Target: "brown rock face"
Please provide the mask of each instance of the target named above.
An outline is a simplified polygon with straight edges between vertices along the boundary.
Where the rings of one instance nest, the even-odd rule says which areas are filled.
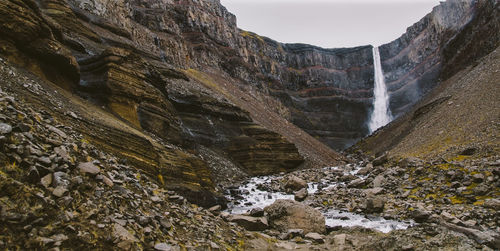
[[[64,88],[69,88],[79,80],[79,70],[78,65],[70,50],[65,47],[61,42],[63,38],[60,26],[42,13],[35,1],[8,0],[0,2],[0,53],[5,55],[18,64],[24,65],[32,70],[49,79],[58,81]],[[55,78],[55,76],[62,76],[62,79]],[[33,60],[39,62],[39,64],[33,63]],[[55,72],[59,74],[52,74]]]
[[[277,200],[276,202],[264,209],[268,215],[269,225],[273,228],[282,232],[285,232],[290,229],[300,229],[304,230],[304,235],[311,232],[322,233],[326,231],[325,226],[325,218],[319,211],[315,209],[298,202],[290,200]]]

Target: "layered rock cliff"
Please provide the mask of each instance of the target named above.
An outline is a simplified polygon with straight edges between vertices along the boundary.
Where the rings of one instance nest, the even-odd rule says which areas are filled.
[[[63,88],[65,92],[85,98],[84,104],[101,109],[106,118],[95,122],[90,113],[76,127],[95,144],[112,151],[162,180],[166,186],[197,195],[190,197],[206,205],[217,203],[216,183],[226,177],[227,172],[217,172],[221,167],[234,166],[242,172],[253,175],[291,170],[303,163],[310,166],[334,165],[342,158],[319,141],[337,149],[345,148],[368,133],[366,122],[372,109],[373,73],[371,46],[353,48],[327,49],[301,44],[283,44],[237,28],[235,16],[230,13],[216,0],[125,0],[117,1],[95,0],[9,0],[0,2],[0,55]],[[435,8],[433,12],[409,29],[405,35],[381,48],[383,64],[391,93],[391,108],[394,114],[401,114],[437,83],[443,60],[450,57],[450,52],[443,53],[444,46],[453,37],[459,36],[463,26],[477,19],[476,1],[448,1]],[[235,170],[234,175],[243,175]]]
[[[232,77],[239,87],[252,93],[269,108],[334,149],[342,149],[368,134],[367,122],[372,108],[373,76],[373,60],[370,46],[340,49],[325,49],[305,44],[283,44],[247,31],[239,30],[236,26],[236,18],[217,1],[149,1],[109,2],[95,1],[73,2],[75,8],[88,11],[97,17],[87,18],[96,24],[102,19],[111,21],[124,30],[122,34],[128,34],[135,45],[156,55],[166,62],[180,68],[191,68],[216,74],[223,78]],[[448,1],[437,6],[431,13],[409,28],[403,36],[381,47],[381,55],[391,97],[391,111],[397,116],[402,114],[438,83],[443,59],[442,49],[451,38],[459,33],[464,25],[474,18],[476,1]],[[100,27],[111,27],[100,23]],[[115,27],[114,32],[120,34]]]

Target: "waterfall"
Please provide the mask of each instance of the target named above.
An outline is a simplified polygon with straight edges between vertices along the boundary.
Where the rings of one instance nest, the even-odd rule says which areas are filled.
[[[369,124],[370,133],[372,133],[379,128],[387,124],[392,121],[392,116],[391,112],[389,108],[389,97],[381,64],[379,49],[378,47],[373,47],[374,71],[375,78],[374,89],[373,110]]]

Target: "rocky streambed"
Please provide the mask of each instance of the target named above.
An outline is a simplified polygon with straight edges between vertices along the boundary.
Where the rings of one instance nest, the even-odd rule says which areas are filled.
[[[311,243],[321,243],[327,249],[347,246],[368,248],[372,250],[386,250],[388,243],[399,250],[414,250],[444,247],[460,248],[460,250],[495,249],[499,248],[499,210],[498,169],[500,159],[496,155],[480,158],[476,158],[464,151],[454,158],[425,161],[415,158],[408,158],[396,161],[388,160],[385,156],[375,159],[357,156],[349,156],[359,160],[342,166],[303,170],[271,176],[254,177],[227,189],[228,209],[221,213],[222,217],[249,230],[259,232],[277,239],[279,243],[307,249]]]
[[[244,182],[239,186],[228,189],[227,193],[227,197],[229,201],[227,212],[234,214],[246,214],[260,210],[272,204],[279,199],[304,201],[304,203],[315,207],[324,215],[327,229],[338,229],[342,227],[360,227],[372,229],[387,233],[393,230],[402,229],[406,229],[416,223],[412,220],[400,220],[386,219],[382,216],[352,212],[347,208],[343,207],[336,207],[322,202],[322,196],[331,192],[340,187],[347,187],[349,184],[337,177],[348,176],[355,177],[360,180],[364,180],[368,177],[357,173],[363,168],[358,164],[349,164],[345,166],[327,167],[318,171],[327,175],[317,181],[311,181],[307,182],[293,174],[284,174],[258,177],[254,177]],[[314,180],[315,177],[309,175],[308,180]]]

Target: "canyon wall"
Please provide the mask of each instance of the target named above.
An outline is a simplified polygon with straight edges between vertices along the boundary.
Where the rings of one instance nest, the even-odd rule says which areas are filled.
[[[235,16],[230,13],[216,0],[196,1],[189,0],[169,1],[150,0],[134,1],[113,1],[89,0],[73,2],[73,6],[110,21],[128,31],[135,46],[159,56],[166,62],[180,68],[187,69],[192,68],[206,72],[216,72],[224,77],[232,76],[242,89],[252,92],[272,110],[293,123],[314,137],[335,149],[343,149],[368,134],[367,121],[372,110],[373,82],[373,68],[371,46],[336,49],[326,49],[304,44],[284,44],[237,28]],[[475,1],[452,1],[440,3],[433,11],[411,27],[398,39],[380,47],[381,55],[391,98],[390,108],[395,116],[401,115],[439,82],[439,74],[441,70],[443,45],[458,33],[474,16]]]
[[[237,28],[236,17],[216,0],[9,0],[0,2],[0,55],[61,87],[67,92],[83,98],[89,107],[95,105],[113,117],[97,123],[90,118],[76,126],[95,143],[127,159],[153,176],[158,176],[169,187],[177,188],[205,205],[220,203],[215,187],[219,181],[227,180],[228,166],[235,167],[250,175],[257,175],[291,170],[302,165],[316,167],[338,164],[342,157],[318,141],[340,150],[368,134],[367,121],[372,108],[373,78],[373,62],[371,46],[351,48],[326,49],[304,44],[284,44]],[[443,62],[443,48],[453,37],[460,36],[461,28],[475,18],[475,1],[447,1],[410,28],[401,38],[381,47],[383,65],[391,94],[391,109],[396,116],[405,111],[438,82]],[[109,134],[99,134],[100,128],[109,128]],[[125,122],[128,127],[116,127]]]

